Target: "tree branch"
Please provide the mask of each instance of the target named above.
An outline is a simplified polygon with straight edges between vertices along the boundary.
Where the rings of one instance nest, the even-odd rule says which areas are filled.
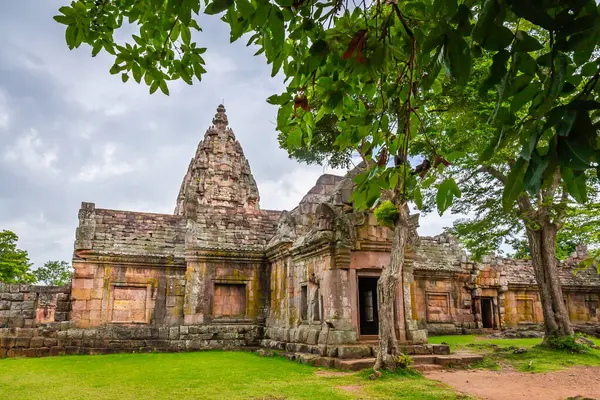
[[[503,184],[505,184],[507,179],[505,175],[501,172],[495,168],[491,166],[482,166],[476,171],[480,172],[484,172],[489,174],[495,178]]]

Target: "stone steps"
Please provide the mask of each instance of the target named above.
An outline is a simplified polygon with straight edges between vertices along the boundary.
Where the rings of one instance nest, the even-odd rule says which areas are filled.
[[[456,365],[461,366],[468,365],[482,360],[484,356],[473,354],[463,354],[461,355],[420,355],[412,356],[414,363],[414,368],[422,372],[436,370],[438,370],[446,366]],[[327,357],[321,357],[316,355],[296,354],[295,359],[303,363],[312,365],[339,369],[343,371],[358,371],[364,369],[372,368],[375,362],[375,357],[355,359],[343,359]]]

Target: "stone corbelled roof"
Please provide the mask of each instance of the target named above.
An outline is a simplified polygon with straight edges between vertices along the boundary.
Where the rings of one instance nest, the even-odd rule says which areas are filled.
[[[198,207],[196,221],[188,220],[188,231],[186,241],[186,247],[200,249],[210,249],[250,251],[263,251],[270,238],[275,234],[280,211],[262,210],[243,208],[236,208],[221,206],[209,206],[203,205]]]
[[[414,248],[414,258],[412,263],[415,270],[441,271],[456,272],[462,272],[461,262],[466,261],[466,253],[462,249],[456,239],[449,235],[445,234],[441,234],[433,237],[420,237],[420,244]]]
[[[559,262],[559,278],[563,286],[585,287],[593,286],[600,287],[600,276],[595,268],[588,268],[584,270],[579,270],[579,264],[588,257],[586,248],[580,248],[563,262]],[[536,285],[535,273],[530,261],[526,260],[504,260],[503,269],[506,273],[507,280],[508,284],[521,285]]]
[[[179,192],[175,214],[182,215],[193,218],[192,214],[196,212],[197,205],[207,205],[258,209],[259,201],[259,193],[248,162],[244,155],[241,145],[236,139],[234,133],[228,126],[228,119],[223,105],[219,105],[211,127],[206,132],[204,138],[199,144],[195,155],[190,163]]]
[[[95,209],[93,217],[95,225],[93,233],[92,250],[99,253],[110,254],[171,256],[182,257],[184,253],[184,241],[185,221],[181,216],[103,209]]]

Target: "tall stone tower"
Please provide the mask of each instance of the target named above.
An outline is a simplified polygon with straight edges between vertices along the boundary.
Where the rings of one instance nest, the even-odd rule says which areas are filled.
[[[213,125],[208,128],[203,139],[199,144],[195,155],[190,163],[179,193],[175,210],[175,215],[183,215],[194,220],[198,205],[207,205],[254,209],[259,209],[259,193],[248,162],[244,155],[242,148],[228,124],[228,119],[223,105],[219,105],[213,121]]]

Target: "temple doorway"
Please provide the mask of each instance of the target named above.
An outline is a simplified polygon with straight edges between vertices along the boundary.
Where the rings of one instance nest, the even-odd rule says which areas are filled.
[[[359,306],[360,328],[360,335],[377,335],[379,326],[378,325],[377,285],[378,277],[358,277]]]
[[[494,323],[493,303],[492,298],[481,298],[481,315],[483,328],[494,328]]]

